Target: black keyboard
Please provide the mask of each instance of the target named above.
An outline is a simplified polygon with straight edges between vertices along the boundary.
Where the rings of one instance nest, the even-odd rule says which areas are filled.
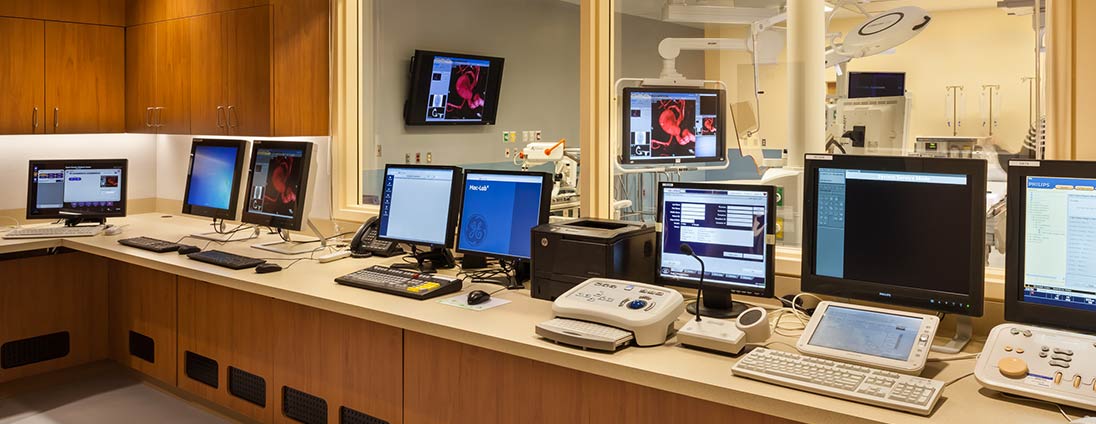
[[[175,251],[179,249],[180,245],[176,243],[147,237],[137,237],[135,238],[121,239],[117,242],[123,245],[137,248],[158,253],[162,253]]]
[[[338,284],[423,300],[461,291],[462,286],[462,279],[428,274],[422,274],[417,272],[392,269],[385,266],[376,265],[335,279]]]
[[[266,262],[265,260],[243,256],[217,250],[212,250],[193,253],[186,255],[191,259],[236,270],[251,268],[255,267]]]

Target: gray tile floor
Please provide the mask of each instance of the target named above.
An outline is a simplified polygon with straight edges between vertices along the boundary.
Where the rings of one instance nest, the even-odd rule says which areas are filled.
[[[194,406],[183,400],[161,391],[122,372],[98,373],[78,382],[55,386],[0,399],[0,424],[49,424],[156,423],[184,424],[227,423],[223,418]]]

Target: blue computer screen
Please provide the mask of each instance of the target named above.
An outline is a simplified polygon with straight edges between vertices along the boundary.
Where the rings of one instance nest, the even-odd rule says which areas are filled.
[[[631,93],[628,122],[629,130],[627,147],[630,159],[638,161],[668,159],[719,158],[718,141],[719,132],[720,114],[719,97],[717,93],[702,92],[692,93],[682,92],[636,91]]]
[[[830,306],[825,311],[808,343],[810,345],[898,360],[908,359],[916,341],[922,322],[920,318],[849,308]]]
[[[664,187],[663,192],[662,218],[663,226],[660,272],[661,277],[699,281],[700,265],[695,259],[679,252],[680,245],[685,242],[705,261],[704,280],[706,284],[718,284],[741,288],[764,289],[766,285],[766,245],[768,192]]]
[[[429,90],[426,108],[426,122],[470,122],[480,121],[484,118],[485,106],[491,101],[487,97],[497,93],[488,93],[488,83],[491,70],[490,61],[478,59],[438,56],[434,58],[430,79]]]
[[[1096,311],[1096,180],[1090,179],[1047,177],[1027,177],[1024,219],[1024,301],[1054,306]]]
[[[475,252],[490,256],[502,256],[526,259],[530,258],[531,229],[540,223],[543,177],[539,175],[523,175],[478,173],[468,172],[463,190],[464,199],[460,229],[459,248],[463,251]]]
[[[238,160],[239,148],[227,146],[204,146],[200,145],[195,147],[189,178],[189,189],[186,197],[189,205],[220,209],[229,209],[232,196],[232,191]]]
[[[381,238],[425,245],[444,246],[447,239],[454,181],[457,171],[451,168],[403,167],[391,167],[387,168],[381,204],[379,234]]]

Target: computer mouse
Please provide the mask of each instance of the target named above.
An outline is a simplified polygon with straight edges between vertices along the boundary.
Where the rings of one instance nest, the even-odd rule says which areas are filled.
[[[255,269],[256,269],[256,273],[261,274],[276,272],[280,271],[283,269],[280,265],[273,263],[266,263],[258,265]]]
[[[199,247],[192,245],[180,245],[177,251],[179,255],[185,255],[202,251]]]
[[[467,299],[467,305],[478,305],[486,302],[491,299],[491,295],[483,290],[476,290],[469,293]]]

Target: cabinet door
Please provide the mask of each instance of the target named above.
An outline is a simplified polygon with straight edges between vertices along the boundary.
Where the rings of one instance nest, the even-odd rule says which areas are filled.
[[[267,136],[271,134],[271,77],[272,73],[271,58],[271,7],[267,6],[233,11],[225,14],[224,27],[229,54],[224,71],[227,76],[227,84],[224,88],[228,118],[228,133],[237,135]]]
[[[0,16],[36,19],[45,19],[45,4],[40,0],[0,0]]]
[[[223,89],[226,84],[225,62],[228,57],[226,50],[224,14],[210,14],[188,19],[190,26],[190,49],[191,53],[190,80],[190,101],[191,133],[196,134],[223,134],[226,130],[225,122],[226,106]]]
[[[45,19],[48,20],[118,26],[125,26],[126,8],[126,0],[81,0],[77,1],[67,0],[35,0],[44,2]],[[32,0],[21,0],[28,2]]]
[[[0,102],[0,134],[25,134],[40,133],[44,130],[45,116],[43,93],[44,87],[43,51],[44,35],[44,22],[22,19],[0,18],[0,90],[4,100]]]
[[[157,59],[155,63],[155,109],[154,114],[157,132],[171,134],[191,134],[190,97],[191,93],[190,82],[191,53],[190,46],[190,21],[184,19],[156,23],[156,43]]]
[[[132,133],[156,133],[156,128],[152,126],[154,122],[153,109],[155,105],[155,64],[157,59],[156,44],[156,26],[151,24],[126,28],[125,75],[125,107],[126,131]]]
[[[123,132],[125,128],[124,109],[124,96],[125,48],[123,28],[82,24],[45,22],[45,75],[46,133],[66,133]]]
[[[126,3],[126,26],[132,26],[161,21],[169,19],[168,8],[169,0],[128,0]]]

